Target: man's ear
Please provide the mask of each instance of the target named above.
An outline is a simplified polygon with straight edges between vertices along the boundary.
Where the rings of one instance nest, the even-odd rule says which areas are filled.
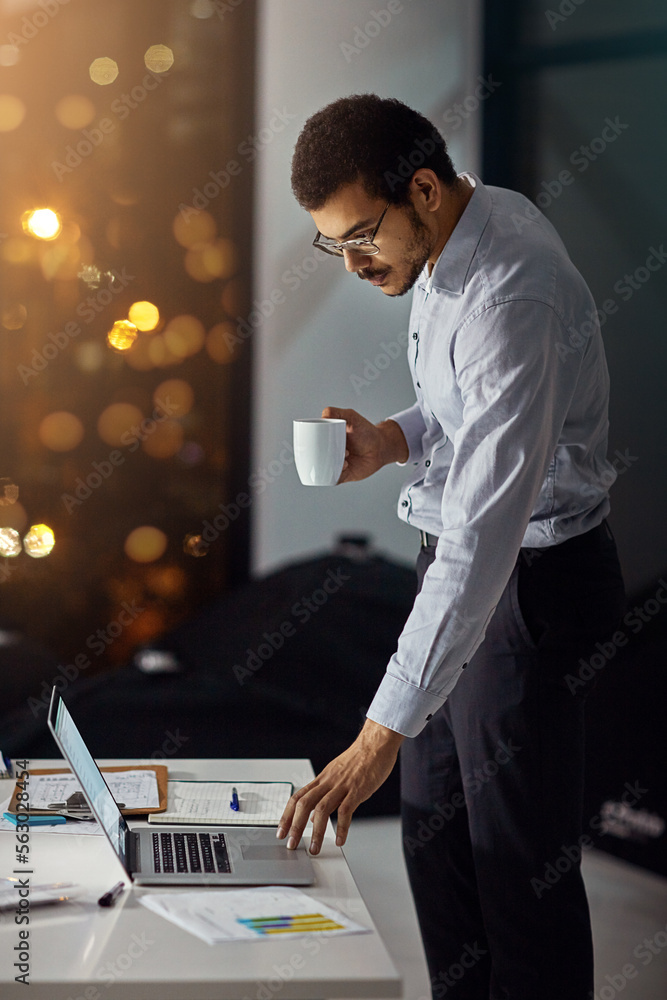
[[[442,202],[442,183],[435,173],[430,168],[421,168],[413,174],[410,182],[409,189],[416,205],[421,204],[427,211],[434,212],[438,210]]]

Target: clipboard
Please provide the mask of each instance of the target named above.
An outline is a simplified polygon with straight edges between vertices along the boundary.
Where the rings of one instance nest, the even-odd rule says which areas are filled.
[[[111,766],[100,767],[101,772],[116,772],[142,770],[155,771],[157,780],[159,803],[158,807],[128,809],[122,808],[121,812],[124,816],[141,815],[166,811],[168,799],[167,793],[168,787],[168,766],[160,764],[135,764],[137,765]],[[60,766],[55,768],[37,768],[29,770],[29,774],[72,774],[69,768]],[[21,790],[16,784],[7,811],[15,814],[25,811],[21,803],[17,802],[17,796]],[[28,809],[30,815],[62,815],[57,810],[39,809]]]

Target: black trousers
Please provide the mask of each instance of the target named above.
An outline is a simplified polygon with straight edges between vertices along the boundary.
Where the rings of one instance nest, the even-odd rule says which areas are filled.
[[[584,756],[584,706],[591,684],[570,683],[580,669],[579,658],[590,656],[596,641],[606,640],[623,614],[625,597],[615,543],[605,521],[599,527],[559,545],[543,550],[523,549],[480,646],[444,705],[417,738],[406,740],[401,749],[403,847],[427,958],[433,997],[460,1000],[589,1000],[593,990],[593,959],[589,911],[580,870]],[[436,548],[422,548],[417,564],[420,584]]]

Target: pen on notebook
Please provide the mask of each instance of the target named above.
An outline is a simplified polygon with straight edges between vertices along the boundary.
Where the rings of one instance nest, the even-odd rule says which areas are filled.
[[[100,906],[107,907],[113,906],[125,887],[125,882],[120,881],[98,899],[98,903]]]
[[[237,790],[234,786],[232,789],[232,798],[230,804],[230,808],[237,813],[240,809],[239,799]]]

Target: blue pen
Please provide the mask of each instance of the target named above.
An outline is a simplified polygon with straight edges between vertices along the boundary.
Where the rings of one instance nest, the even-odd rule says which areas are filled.
[[[234,786],[232,789],[232,799],[230,803],[230,808],[237,813],[240,809],[239,799],[237,790]]]
[[[33,826],[57,824],[62,824],[66,822],[66,817],[58,815],[32,815],[26,819],[22,817],[19,824]],[[18,826],[19,822],[17,815],[5,812],[3,814],[4,818]]]

